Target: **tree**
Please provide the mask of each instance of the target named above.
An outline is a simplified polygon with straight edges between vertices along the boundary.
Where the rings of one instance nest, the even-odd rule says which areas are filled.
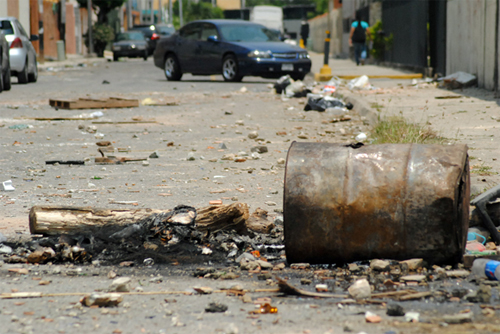
[[[196,20],[205,19],[211,19],[224,18],[223,11],[218,7],[212,7],[211,3],[201,1],[197,3],[190,1],[186,0],[182,0],[183,12],[183,19],[185,23]],[[173,9],[174,13],[179,13],[179,5],[177,0],[173,5]],[[178,14],[174,16],[174,25],[178,26]]]
[[[107,24],[108,19],[107,16],[109,12],[118,7],[121,7],[127,0],[92,0],[92,6],[94,10],[98,9],[97,13],[98,17],[98,23],[103,24]],[[77,0],[80,6],[80,7],[87,8],[88,5],[87,0]]]

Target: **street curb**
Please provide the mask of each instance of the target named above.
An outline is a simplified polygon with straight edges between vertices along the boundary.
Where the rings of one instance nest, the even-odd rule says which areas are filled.
[[[365,117],[367,122],[371,125],[375,125],[379,120],[379,115],[371,107],[366,100],[361,97],[354,94],[346,90],[345,93],[343,91],[343,98],[345,102],[349,103],[349,102],[353,104],[353,108],[360,116]]]
[[[415,74],[411,74],[391,75],[366,75],[371,79],[379,79],[383,78],[390,79],[399,79],[403,80],[408,79],[420,79],[424,77],[421,73],[417,73]],[[360,77],[360,75],[333,75],[339,78],[347,80],[351,80]]]
[[[69,58],[63,61],[46,61],[42,64],[38,63],[38,70],[41,71],[47,71],[48,68],[55,68],[77,66],[80,64],[90,64],[95,63],[106,62],[107,60],[108,59],[95,57],[91,58],[85,58],[81,57],[83,58],[72,58],[74,59]]]

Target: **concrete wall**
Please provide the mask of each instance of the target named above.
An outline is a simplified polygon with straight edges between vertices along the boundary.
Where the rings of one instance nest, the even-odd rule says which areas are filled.
[[[495,31],[496,24],[495,17],[497,10],[496,5],[496,0],[469,0],[465,1],[457,0],[448,0],[447,7],[447,32],[446,61],[446,74],[450,74],[458,71],[464,71],[478,76],[478,85],[487,89],[492,89],[495,87],[494,76],[495,52],[496,39],[499,33]]]
[[[324,46],[326,35],[326,29],[331,31],[330,46],[330,51],[329,49],[330,56],[334,56],[339,55],[342,51],[342,9],[334,9],[330,14],[330,20],[331,26],[329,30],[327,13],[309,20],[310,30],[311,50],[321,53],[324,53]]]

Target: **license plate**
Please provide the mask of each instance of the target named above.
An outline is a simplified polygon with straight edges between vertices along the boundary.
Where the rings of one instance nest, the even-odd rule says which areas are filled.
[[[294,67],[293,69],[293,64],[282,64],[281,69],[283,71],[293,71]]]

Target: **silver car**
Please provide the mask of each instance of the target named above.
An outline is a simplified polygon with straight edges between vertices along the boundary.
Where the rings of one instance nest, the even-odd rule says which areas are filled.
[[[11,82],[10,80],[11,76],[9,58],[9,44],[6,39],[2,31],[0,29],[0,92],[4,90],[11,90]]]
[[[31,41],[39,40],[37,35],[28,36],[21,24],[15,17],[0,17],[0,27],[10,45],[9,51],[10,57],[10,67],[12,75],[17,76],[19,84],[20,83],[36,82],[38,75],[37,63],[35,50],[31,43]]]

